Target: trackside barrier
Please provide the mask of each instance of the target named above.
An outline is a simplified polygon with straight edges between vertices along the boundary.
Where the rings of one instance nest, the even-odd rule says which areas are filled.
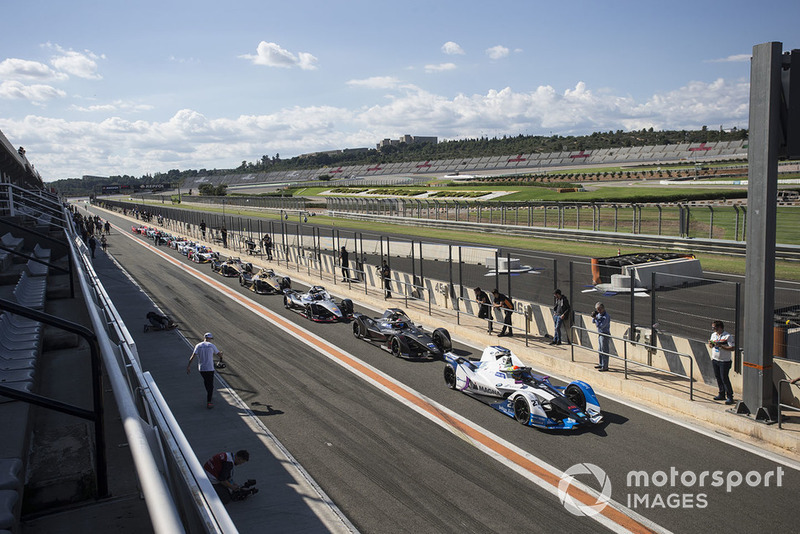
[[[622,342],[623,346],[623,356],[616,355],[608,353],[609,357],[623,361],[625,379],[628,379],[628,364],[644,367],[660,372],[679,377],[689,379],[689,394],[690,400],[693,400],[693,385],[694,381],[693,377],[694,361],[693,357],[690,355],[620,337],[604,334],[604,337]],[[647,350],[650,355],[654,351],[659,351],[667,355],[672,355],[689,359],[689,374],[686,375],[633,360],[628,358],[628,344],[634,346],[639,346]],[[589,334],[600,335],[595,331],[574,325],[572,325],[573,334],[578,331]],[[573,335],[571,345],[571,361],[575,362],[574,358],[575,348],[580,337]],[[582,349],[599,354],[602,352],[593,348],[577,345]]]
[[[154,530],[158,534],[186,532],[236,533],[236,529],[223,505],[214,503],[215,490],[207,492],[203,485],[203,478],[185,470],[186,459],[195,455],[187,443],[182,443],[169,426],[162,426],[159,421],[171,413],[167,404],[149,391],[150,384],[139,366],[137,350],[133,339],[93,269],[89,251],[80,238],[70,228],[76,268],[85,274],[77,277],[86,300],[87,307],[116,402],[118,406],[143,494]],[[152,422],[143,416],[151,416]]]
[[[428,307],[428,315],[432,314],[432,298],[424,298],[428,288],[418,284],[406,282],[399,280],[394,280],[393,282],[399,285],[402,291],[405,302],[405,306],[408,307],[408,300],[424,302],[427,301]]]
[[[784,383],[790,386],[793,385],[791,381],[785,379],[779,380],[778,389],[778,428],[781,429],[783,416],[782,411],[787,410],[796,412],[800,412],[800,408],[788,404],[780,403],[781,394],[783,387]]]

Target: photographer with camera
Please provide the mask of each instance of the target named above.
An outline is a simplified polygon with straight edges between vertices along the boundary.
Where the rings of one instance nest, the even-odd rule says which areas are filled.
[[[243,500],[248,496],[258,492],[258,489],[254,488],[255,480],[249,480],[241,486],[233,481],[233,468],[249,461],[249,452],[246,450],[239,450],[234,454],[230,452],[221,452],[211,457],[203,466],[210,481],[214,487],[222,502],[226,504],[234,500]]]

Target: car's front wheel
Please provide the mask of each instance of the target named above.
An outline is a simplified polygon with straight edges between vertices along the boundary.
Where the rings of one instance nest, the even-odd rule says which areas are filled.
[[[529,424],[531,415],[530,407],[527,400],[521,396],[514,399],[514,416],[517,421],[522,424],[525,425]]]
[[[391,338],[389,348],[390,346],[390,352],[396,357],[402,357],[401,344],[399,338],[395,336]]]
[[[584,411],[586,410],[586,399],[583,390],[575,384],[569,384],[565,390],[565,396],[581,410]]]
[[[357,319],[352,326],[353,334],[356,339],[362,339],[366,334],[364,330],[363,322]]]

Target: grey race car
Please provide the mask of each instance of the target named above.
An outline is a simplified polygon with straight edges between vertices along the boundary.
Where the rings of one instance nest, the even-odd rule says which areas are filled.
[[[353,314],[353,302],[349,299],[343,299],[338,304],[326,289],[321,286],[314,286],[306,293],[296,290],[288,289],[284,290],[284,304],[287,309],[291,309],[298,312],[305,317],[316,322],[333,322],[350,320]]]
[[[448,331],[443,328],[437,328],[428,334],[422,327],[415,325],[400,308],[390,308],[380,317],[374,318],[358,313],[354,313],[353,333],[356,338],[379,343],[380,347],[398,357],[419,357],[425,355],[429,355],[435,358],[442,358],[444,353],[452,349],[452,342]]]

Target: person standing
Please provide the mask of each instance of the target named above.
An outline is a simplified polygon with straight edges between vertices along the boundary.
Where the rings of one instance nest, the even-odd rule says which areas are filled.
[[[569,316],[570,310],[570,305],[568,299],[562,293],[560,289],[556,289],[554,293],[554,298],[553,315],[555,332],[552,340],[549,345],[562,345],[561,328],[563,324],[566,331],[567,326],[566,322]]]
[[[198,368],[203,380],[207,395],[206,402],[209,409],[213,408],[212,396],[214,389],[214,357],[218,356],[222,358],[222,353],[210,340],[214,338],[211,332],[204,333],[204,340],[196,345],[187,365],[187,375],[191,370],[191,365],[194,359],[198,358]]]
[[[503,326],[500,333],[499,332],[498,337],[508,336],[509,337],[513,337],[512,324],[513,304],[510,298],[499,292],[496,287],[492,292],[494,298],[493,301],[494,302],[493,306],[503,310],[504,314]]]
[[[341,246],[339,257],[340,262],[341,270],[343,278],[342,281],[344,282],[349,281],[350,277],[349,272],[349,255],[347,250],[345,246]]]
[[[712,322],[712,333],[710,337],[709,344],[711,351],[712,364],[718,387],[718,394],[713,400],[725,400],[725,405],[730,405],[734,404],[733,395],[733,390],[729,375],[732,364],[732,352],[735,350],[733,336],[724,330],[724,322],[716,320]]]
[[[233,471],[235,466],[241,465],[249,461],[249,452],[243,449],[238,451],[234,454],[230,452],[221,452],[213,456],[204,463],[203,467],[209,480],[223,503],[226,504],[232,500],[231,493],[240,489],[240,485],[234,482],[233,478]]]
[[[475,287],[475,299],[478,304],[478,319],[487,319],[488,323],[487,333],[492,334],[493,332],[493,324],[491,314],[492,304],[487,293],[483,291],[480,287]]]
[[[105,234],[110,235],[110,231],[111,227],[110,223],[107,219],[104,224],[104,230]]]
[[[204,220],[201,220],[200,227],[203,240],[204,239],[206,239],[206,224]]]
[[[95,252],[97,244],[97,242],[94,236],[89,234],[88,245],[91,252],[91,258],[94,259],[95,257]]]
[[[223,245],[223,249],[228,247],[227,242],[227,238],[228,232],[225,226],[223,225],[220,231],[221,236]]]
[[[383,260],[382,266],[379,268],[379,273],[383,281],[385,293],[385,298],[392,298],[391,289],[391,270],[386,260]]]
[[[262,247],[267,257],[268,262],[273,260],[272,251],[273,246],[271,238],[269,234],[265,234],[262,240]]]
[[[596,302],[595,309],[592,313],[592,321],[597,327],[598,337],[599,364],[594,367],[603,373],[609,370],[609,356],[610,316],[601,302]]]
[[[104,253],[108,252],[107,251],[107,240],[106,235],[102,235],[101,238],[100,243],[101,241],[101,247]]]

